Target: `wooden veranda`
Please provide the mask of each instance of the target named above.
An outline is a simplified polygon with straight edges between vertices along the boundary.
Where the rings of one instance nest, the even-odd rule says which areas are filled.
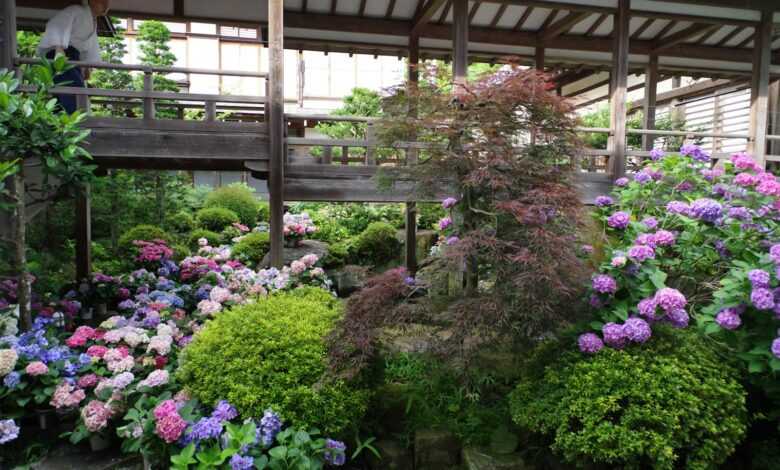
[[[371,133],[366,140],[318,140],[286,135],[290,119],[332,120],[336,117],[284,114],[284,49],[408,56],[410,81],[417,80],[414,65],[427,58],[451,59],[456,80],[465,80],[468,61],[496,61],[507,55],[547,73],[560,94],[572,97],[595,85],[579,85],[605,70],[609,71],[610,127],[582,130],[609,134],[607,150],[587,150],[585,158],[606,161],[606,165],[584,165],[579,177],[586,201],[606,189],[613,179],[626,174],[629,160],[647,157],[656,137],[667,136],[744,139],[747,148],[761,164],[780,159],[769,151],[772,142],[780,142],[777,95],[771,100],[770,84],[780,73],[780,3],[775,0],[343,0],[237,0],[218,2],[199,0],[113,0],[113,15],[176,21],[210,22],[257,29],[257,41],[267,44],[269,55],[268,73],[105,64],[83,64],[88,66],[131,70],[145,75],[145,89],[140,91],[61,88],[60,92],[82,95],[84,108],[89,111],[89,100],[124,100],[142,109],[141,118],[90,118],[87,125],[94,131],[88,146],[101,168],[247,170],[269,182],[271,213],[271,259],[274,266],[282,263],[282,222],[284,200],[388,201],[407,202],[407,263],[414,269],[414,204],[403,184],[389,192],[378,192],[371,178],[379,165],[414,164],[418,149],[413,143],[397,143],[402,158],[379,160]],[[705,76],[713,79],[685,92],[695,94],[749,80],[751,89],[751,117],[749,133],[666,131],[654,130],[658,80],[681,76]],[[155,92],[151,86],[153,73],[174,73],[248,76],[265,80],[265,97]],[[12,68],[27,60],[15,56],[16,27],[39,27],[53,12],[79,0],[4,0],[0,20],[0,68]],[[645,75],[644,129],[626,129],[628,77],[633,74]],[[84,277],[89,271],[89,200],[82,200],[79,209],[78,274]],[[203,121],[157,119],[156,108],[171,104],[204,110]],[[256,112],[256,122],[221,122],[216,113],[235,105]],[[289,157],[291,147],[323,146],[323,155],[316,160]],[[627,136],[633,133],[643,136],[642,149],[628,149]],[[351,147],[366,148],[359,159],[348,156]],[[341,159],[332,158],[332,148],[343,148]]]

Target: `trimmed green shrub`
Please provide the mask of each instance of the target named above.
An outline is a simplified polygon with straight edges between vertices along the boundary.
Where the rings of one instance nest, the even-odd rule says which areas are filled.
[[[292,293],[276,294],[252,304],[240,306],[219,314],[197,333],[193,341],[183,352],[178,377],[190,392],[204,403],[214,403],[224,398],[235,406],[243,417],[261,417],[265,409],[272,408],[290,425],[298,427],[316,427],[328,434],[338,434],[361,417],[366,410],[367,392],[352,387],[342,380],[322,377],[327,372],[325,337],[330,332],[340,315],[340,309],[331,295],[318,289],[308,288]]]
[[[191,249],[197,250],[199,246],[198,239],[204,238],[208,241],[210,246],[219,246],[221,238],[220,234],[209,230],[203,229],[195,229],[191,234],[188,241],[188,244]]]
[[[188,212],[184,211],[181,211],[169,217],[167,223],[172,231],[178,234],[185,234],[190,232],[196,228],[195,218]]]
[[[383,222],[372,222],[354,241],[355,254],[359,260],[368,262],[374,265],[381,265],[393,260],[399,256],[401,244],[396,235],[396,230],[391,224]]]
[[[341,267],[349,263],[351,260],[352,240],[346,240],[346,241],[329,245],[327,254],[325,256],[322,261],[322,266],[327,269],[332,269]]]
[[[191,250],[185,245],[178,243],[171,246],[171,248],[173,251],[173,261],[180,262],[191,254]]]
[[[676,468],[713,469],[732,453],[746,432],[746,393],[738,381],[738,374],[696,334],[658,325],[654,330],[654,338],[646,344],[631,346],[622,351],[605,348],[592,357],[573,351],[561,353],[565,348],[562,342],[549,342],[541,347],[529,362],[524,378],[511,395],[510,406],[513,420],[527,430],[541,432],[552,440],[551,448],[572,463],[582,464],[592,461],[612,467],[669,469]]]
[[[229,245],[233,244],[233,239],[241,236],[242,232],[237,228],[232,226],[228,226],[222,231],[220,235],[220,239],[222,244]]]
[[[166,241],[170,245],[175,238],[161,228],[153,225],[138,225],[125,232],[120,238],[118,242],[118,249],[123,255],[132,256],[135,254],[137,249],[133,242],[137,240],[143,241],[162,240]]]
[[[219,233],[234,223],[239,222],[239,217],[235,212],[229,209],[218,207],[200,209],[196,214],[196,218],[199,227]]]
[[[257,217],[257,222],[269,222],[270,218],[270,208],[269,203],[264,201],[260,201],[258,206]]]
[[[232,252],[233,258],[237,259],[249,267],[256,267],[262,260],[268,252],[270,248],[270,238],[268,232],[252,232],[241,238],[241,240],[232,247]]]
[[[256,223],[260,204],[253,192],[253,190],[244,184],[239,183],[230,185],[216,189],[207,195],[203,208],[223,208],[231,210],[238,216],[241,223],[251,227]]]

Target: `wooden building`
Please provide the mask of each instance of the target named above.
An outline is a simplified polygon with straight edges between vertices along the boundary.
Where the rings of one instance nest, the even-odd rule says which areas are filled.
[[[145,75],[146,89],[139,91],[64,88],[60,91],[97,99],[135,100],[143,109],[143,118],[91,118],[87,124],[94,131],[88,146],[101,168],[250,170],[257,177],[268,178],[271,208],[271,260],[276,266],[282,261],[282,218],[284,201],[307,200],[358,201],[398,201],[413,204],[403,186],[390,193],[378,193],[371,178],[378,164],[402,164],[415,159],[415,145],[401,144],[405,157],[394,161],[378,160],[370,134],[367,140],[316,140],[288,135],[289,122],[303,119],[335,119],[328,116],[298,116],[284,113],[283,49],[310,50],[407,56],[411,65],[425,58],[442,57],[452,61],[456,80],[465,80],[468,61],[494,61],[509,55],[549,73],[563,95],[575,83],[609,71],[611,119],[609,128],[587,130],[609,134],[609,149],[588,151],[588,156],[608,161],[601,171],[584,171],[579,175],[585,198],[604,190],[612,179],[625,175],[628,159],[647,156],[655,136],[678,135],[686,138],[741,139],[759,162],[780,161],[780,156],[769,153],[770,143],[780,141],[777,85],[771,86],[774,76],[780,77],[780,2],[771,0],[229,0],[113,0],[113,13],[130,17],[199,22],[256,30],[255,38],[267,44],[269,56],[268,73],[96,64],[91,66],[134,70]],[[750,82],[750,125],[748,133],[655,131],[654,127],[658,80],[667,77],[694,75],[713,79],[664,100],[725,88],[736,81]],[[250,77],[265,80],[266,97],[157,92],[151,89],[153,73],[173,73]],[[16,26],[41,22],[58,10],[79,0],[4,0],[0,20],[0,68],[9,68],[25,61],[14,56]],[[645,75],[644,129],[630,130],[626,127],[628,76],[638,73]],[[206,110],[204,121],[156,120],[156,103],[163,99]],[[89,207],[87,199],[80,204],[79,275],[89,273]],[[237,105],[257,110],[258,122],[221,122],[216,117],[221,110]],[[324,145],[323,155],[317,162],[288,158],[289,147]],[[628,149],[626,143],[629,133],[644,135],[643,149]],[[409,211],[407,238],[414,241],[414,210]],[[350,147],[366,148],[358,164],[349,154]],[[331,158],[332,147],[343,148],[341,159]],[[413,267],[413,243],[409,243],[408,263]]]

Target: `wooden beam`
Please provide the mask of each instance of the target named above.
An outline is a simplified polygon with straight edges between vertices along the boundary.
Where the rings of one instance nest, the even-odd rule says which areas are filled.
[[[4,0],[0,12],[0,69],[11,69],[14,65],[13,61],[16,55],[16,32],[17,28],[16,21],[16,3],[11,0]]]
[[[417,208],[415,202],[407,202],[406,206],[405,229],[405,265],[412,276],[416,273],[418,264],[416,249],[417,227]],[[408,77],[409,94],[414,97],[410,101],[409,113],[413,118],[417,116],[417,109],[415,99],[419,78],[418,66],[419,60],[419,38],[415,36],[409,38]],[[407,152],[407,164],[412,165],[417,164],[417,149],[409,149]],[[410,137],[414,139],[414,135]]]
[[[391,18],[393,15],[395,9],[396,1],[397,0],[390,0],[385,14],[385,18]]]
[[[452,0],[454,8],[452,31],[453,43],[453,76],[455,84],[465,84],[467,79],[468,67],[468,49],[469,35],[468,12],[468,0]]]
[[[737,26],[730,32],[715,44],[716,47],[722,47],[724,46],[733,39],[748,28],[744,26]]]
[[[544,72],[545,66],[545,47],[535,47],[535,59],[534,61],[535,69],[540,72]]]
[[[412,20],[412,25],[410,35],[414,35],[418,36],[423,27],[429,22],[432,17],[447,0],[429,0],[424,5],[420,11],[416,14]]]
[[[441,13],[437,22],[440,24],[444,24],[451,8],[452,6],[452,0],[449,0],[445,5]]]
[[[283,264],[283,247],[284,243],[283,228],[285,181],[284,176],[285,156],[285,129],[286,125],[284,115],[284,62],[283,27],[284,23],[283,0],[268,0],[269,46],[269,106],[268,129],[270,144],[269,198],[270,210],[270,261],[272,266],[281,268]]]
[[[655,129],[656,111],[657,88],[659,75],[658,68],[659,63],[657,55],[650,55],[649,62],[645,74],[645,96],[643,108],[643,129]],[[643,149],[648,151],[653,149],[654,145],[654,141],[653,136],[647,135],[643,135]]]
[[[761,18],[761,22],[756,31],[755,38],[753,64],[753,79],[751,97],[751,111],[750,130],[751,140],[747,149],[762,168],[766,164],[767,146],[768,112],[769,105],[768,101],[771,59],[771,40],[773,32],[773,12],[764,11]]]
[[[91,279],[92,266],[91,249],[91,205],[90,188],[88,184],[77,189],[76,202],[75,226],[76,230],[75,236],[76,240],[75,248],[76,262],[76,280],[79,282],[84,280]]]
[[[686,42],[697,37],[708,34],[713,31],[720,28],[720,25],[700,24],[694,24],[684,29],[667,37],[660,38],[657,42],[652,52],[656,54],[664,50]]]
[[[184,0],[174,0],[174,16],[183,17],[185,16],[184,11]]]
[[[471,24],[482,3],[481,1],[475,1],[472,6],[469,12],[469,24]]]
[[[508,7],[508,5],[504,4],[502,4],[494,16],[491,22],[489,27],[494,29],[502,17]],[[474,4],[476,5],[478,2]]]
[[[534,6],[527,6],[523,13],[516,23],[513,29],[516,30],[514,31],[520,30],[534,10]]]
[[[754,42],[757,34],[757,32],[755,32],[749,36],[738,44],[737,45],[736,47],[741,49],[742,48],[747,48],[751,42]]]
[[[655,22],[655,18],[649,18],[644,21],[636,31],[632,34],[630,39],[632,40],[639,39],[642,34]]]
[[[592,36],[597,29],[604,23],[609,16],[608,14],[601,14],[588,29],[585,34],[586,38],[588,36]]]
[[[561,35],[569,31],[574,26],[591,14],[587,12],[570,12],[568,15],[543,29],[539,34],[540,41],[544,43]]]
[[[550,26],[550,25],[557,16],[559,12],[559,10],[557,9],[553,9],[546,17],[542,24],[537,32],[537,38],[539,32],[543,31]]]
[[[301,12],[304,13],[306,13],[308,8],[308,0],[302,0]]]
[[[774,80],[769,87],[769,134],[776,135],[780,135],[780,80]],[[769,143],[769,148],[768,153],[771,155],[780,155],[780,141],[774,140]]]
[[[676,26],[677,22],[675,21],[668,21],[668,22],[656,35],[652,40],[653,41],[657,42],[667,35],[667,33],[673,29]]]
[[[358,11],[358,16],[362,18],[363,17],[365,16],[366,0],[361,0]]]
[[[335,15],[337,10],[338,2],[338,0],[331,0],[330,13],[331,15]]]
[[[613,77],[610,101],[611,128],[612,134],[609,149],[611,153],[610,164],[610,174],[614,179],[624,177],[626,170],[626,115],[627,83],[629,63],[629,35],[631,0],[618,0],[618,11],[614,18],[614,41],[612,73]]]
[[[676,100],[683,100],[710,94],[723,89],[736,86],[744,82],[739,80],[721,79],[703,81],[684,87],[676,87],[669,91],[656,95],[656,106],[662,106]],[[641,106],[638,104],[633,104],[629,109],[629,114],[637,110]]]

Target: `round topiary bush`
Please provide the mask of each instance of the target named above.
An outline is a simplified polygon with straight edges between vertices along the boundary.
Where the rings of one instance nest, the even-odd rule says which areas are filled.
[[[219,246],[221,239],[221,234],[209,230],[203,229],[195,229],[190,235],[188,242],[189,247],[193,249],[193,250],[197,250],[199,246],[199,241],[201,238],[205,238],[210,246]]]
[[[190,232],[196,228],[195,219],[189,212],[182,211],[175,214],[168,219],[168,227],[174,232],[178,234],[185,234]]]
[[[165,240],[169,245],[174,241],[174,237],[169,234],[161,228],[153,225],[137,225],[124,233],[120,238],[118,242],[118,248],[121,253],[126,256],[134,256],[137,251],[137,247],[132,243],[137,240],[142,241]]]
[[[262,201],[258,204],[257,219],[258,222],[269,222],[270,218],[270,207],[268,202]]]
[[[341,380],[323,376],[327,373],[325,337],[330,332],[340,315],[339,303],[328,293],[312,287],[287,293],[276,294],[252,304],[243,305],[219,314],[196,334],[191,344],[184,350],[178,376],[187,390],[204,403],[215,403],[224,398],[237,407],[242,417],[260,417],[267,408],[274,408],[289,425],[304,427],[316,427],[328,434],[338,434],[362,416],[366,409],[367,393]]]
[[[561,342],[551,342],[542,346],[529,362],[524,378],[509,398],[513,420],[523,428],[544,434],[552,441],[551,448],[572,463],[594,462],[621,468],[652,468],[657,469],[690,468],[700,469],[713,468],[726,460],[744,436],[746,429],[746,395],[735,370],[726,364],[697,334],[658,326],[651,341],[619,350],[605,348],[592,357],[576,352],[559,353],[565,348]]]
[[[247,225],[252,226],[256,223],[260,204],[253,192],[253,190],[244,184],[232,184],[227,186],[215,189],[207,195],[203,208],[224,208],[233,211],[239,218],[241,223]]]
[[[235,223],[239,222],[239,216],[233,211],[229,209],[218,207],[200,209],[196,214],[196,219],[199,227],[218,233]]]
[[[232,254],[233,258],[238,260],[250,267],[256,267],[263,259],[270,249],[270,240],[269,233],[265,232],[252,232],[242,237],[232,248]]]
[[[384,222],[373,222],[354,240],[354,251],[360,261],[364,260],[373,265],[381,265],[399,257],[401,244],[396,236],[396,230],[391,224]]]

